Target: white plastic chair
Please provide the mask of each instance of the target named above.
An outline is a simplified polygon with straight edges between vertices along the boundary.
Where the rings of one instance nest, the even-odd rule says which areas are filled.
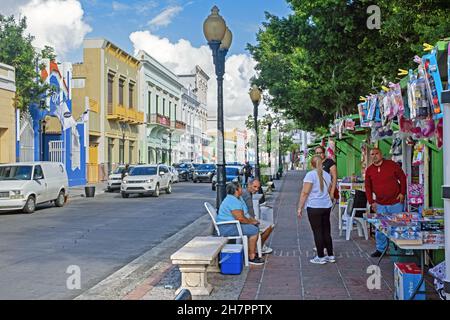
[[[365,239],[368,240],[368,228],[367,223],[365,219],[361,217],[355,217],[357,211],[363,212],[367,212],[367,208],[353,208],[354,198],[350,197],[348,200],[347,205],[343,214],[342,218],[343,224],[342,223],[343,228],[340,232],[340,236],[345,228],[346,234],[346,241],[350,240],[351,233],[354,229],[353,223],[356,222],[356,226],[358,231],[358,234],[361,238],[364,234]]]
[[[242,233],[242,229],[239,221],[237,220],[221,222],[216,222],[217,212],[213,205],[205,201],[204,205],[211,218],[213,222],[213,224],[218,236],[221,236],[220,231],[218,227],[220,225],[232,224],[236,225],[237,230],[239,235],[237,236],[231,236],[225,237],[230,240],[235,240],[239,243],[242,243],[244,249],[245,265],[246,266],[250,265],[249,264],[248,249],[248,237]],[[260,244],[260,240],[258,240],[259,242]]]

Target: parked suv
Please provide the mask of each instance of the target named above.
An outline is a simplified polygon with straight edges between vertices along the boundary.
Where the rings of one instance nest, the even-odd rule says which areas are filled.
[[[193,176],[194,167],[193,166],[191,163],[181,163],[174,165],[174,166],[178,172],[180,181],[182,180],[187,181],[191,180]]]
[[[125,168],[125,165],[120,165],[108,176],[107,189],[107,191],[120,190],[121,186],[122,178],[122,174]],[[135,166],[129,166],[129,172]]]
[[[64,164],[56,162],[24,162],[22,163],[4,164],[0,165],[0,210],[22,210],[26,213],[34,213],[37,204],[53,201],[57,207],[62,207],[65,202],[65,198],[68,191],[68,179]]]
[[[226,178],[226,183],[232,182],[233,181],[242,183],[241,175],[240,171],[240,167],[236,166],[228,166],[228,164],[225,168]],[[212,190],[214,191],[216,190],[217,180],[217,174],[215,174],[212,179]]]
[[[168,167],[164,165],[139,165],[134,167],[122,181],[121,188],[121,193],[123,198],[128,198],[130,194],[139,194],[137,195],[151,194],[156,197],[160,196],[160,190],[165,190],[168,195],[172,192],[172,175],[170,172]]]
[[[214,175],[216,171],[216,165],[214,164],[201,164],[194,170],[193,177],[193,182],[195,183],[204,181],[212,183],[212,178]]]

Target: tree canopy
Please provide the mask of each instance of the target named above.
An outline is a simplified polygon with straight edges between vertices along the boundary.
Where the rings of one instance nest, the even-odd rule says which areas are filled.
[[[378,91],[383,82],[398,81],[397,74],[399,68],[406,69],[415,67],[413,60],[414,55],[421,54],[423,42],[432,44],[450,34],[450,9],[439,0],[347,0],[313,0],[309,1],[295,0],[287,0],[293,12],[287,17],[278,17],[266,12],[266,20],[257,35],[257,45],[248,45],[249,51],[257,62],[258,78],[254,79],[255,84],[266,90],[265,103],[276,112],[281,111],[287,117],[296,121],[302,129],[313,131],[323,129],[338,115],[355,113],[359,96]],[[367,9],[374,4],[380,8],[381,29],[369,29],[367,24],[372,15]]]
[[[40,53],[36,51],[32,44],[33,36],[24,34],[27,26],[25,16],[18,21],[12,16],[6,17],[0,14],[0,62],[13,66],[15,69],[16,92],[15,101],[15,107],[25,111],[31,104],[39,102],[45,94],[49,94],[49,86],[43,83],[38,72],[38,68],[37,63],[40,58],[49,58],[53,61],[56,57],[53,48],[46,46]]]

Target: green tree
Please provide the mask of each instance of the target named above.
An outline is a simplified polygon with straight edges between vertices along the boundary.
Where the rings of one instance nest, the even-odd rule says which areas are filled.
[[[27,26],[25,16],[18,21],[12,16],[7,17],[0,14],[0,62],[13,66],[15,68],[16,82],[16,86],[15,107],[21,110],[26,110],[31,104],[39,102],[44,94],[48,94],[50,88],[42,82],[39,72],[36,70],[39,59],[44,55],[53,59],[56,57],[52,48],[46,46],[41,55],[37,53],[32,44],[33,38],[30,34],[25,35],[25,31]]]
[[[424,42],[433,44],[442,37],[450,35],[450,16],[448,6],[443,8],[441,0],[355,0],[351,1],[335,0],[287,0],[293,11],[289,16],[281,18],[266,12],[266,20],[257,35],[257,45],[248,45],[249,51],[257,62],[258,78],[253,81],[269,93],[265,100],[266,105],[275,111],[283,110],[284,116],[296,120],[302,129],[311,131],[324,130],[337,115],[355,113],[358,97],[379,90],[382,84],[391,81],[397,81],[397,68],[409,69],[414,67],[413,56],[420,53]],[[367,28],[368,13],[367,8],[375,3],[381,10],[381,30]]]

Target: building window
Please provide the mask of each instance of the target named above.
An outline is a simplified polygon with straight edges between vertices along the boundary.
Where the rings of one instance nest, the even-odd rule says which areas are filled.
[[[133,99],[134,85],[130,83],[129,86],[129,108],[133,108]]]
[[[163,109],[163,116],[166,116],[165,103],[166,99],[165,101],[165,98],[163,98],[163,107],[162,105]]]
[[[172,118],[172,104],[169,100],[169,117]]]
[[[113,97],[113,81],[114,76],[110,74],[108,74],[108,85],[107,90],[108,90],[107,94],[108,110],[109,113],[112,113]]]
[[[119,79],[119,103],[122,107],[124,104],[124,81],[123,79]]]
[[[177,104],[175,104],[174,107],[174,115],[175,115],[174,119],[176,122],[177,118]]]
[[[151,93],[149,90],[148,95],[148,113],[150,116],[151,112]]]
[[[160,96],[156,95],[156,114],[159,114],[159,97]]]

